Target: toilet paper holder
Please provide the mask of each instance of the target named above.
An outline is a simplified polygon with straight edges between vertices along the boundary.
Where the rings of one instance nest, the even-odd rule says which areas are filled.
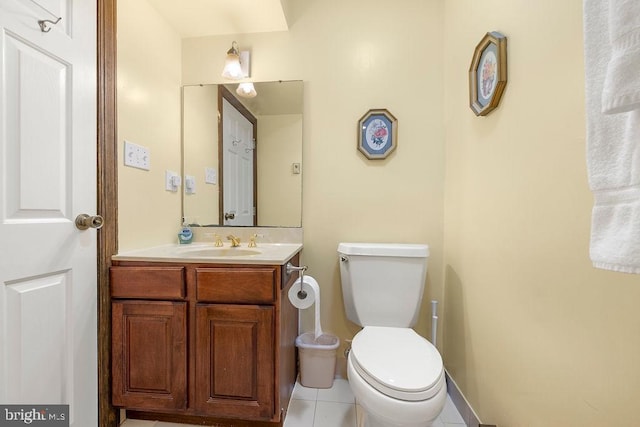
[[[305,270],[306,271],[308,267],[306,266],[295,266],[290,262],[289,261],[286,265],[286,273],[289,274],[290,274],[294,271],[303,272],[300,274],[303,274]]]
[[[304,273],[308,268],[306,265],[302,266],[295,266],[289,262],[286,265],[286,274],[290,274],[295,271],[299,272],[300,285],[300,289],[297,294],[298,298],[305,299],[307,295],[307,292],[303,290]]]

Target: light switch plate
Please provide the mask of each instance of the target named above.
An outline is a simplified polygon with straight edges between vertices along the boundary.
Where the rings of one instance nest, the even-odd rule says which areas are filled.
[[[150,153],[148,148],[125,140],[124,143],[124,165],[144,170],[150,170]]]

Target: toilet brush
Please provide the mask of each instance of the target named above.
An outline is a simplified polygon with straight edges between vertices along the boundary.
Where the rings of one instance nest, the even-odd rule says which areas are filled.
[[[432,323],[431,340],[433,345],[436,346],[437,332],[437,321],[438,323],[437,308],[438,302],[437,300],[433,300],[431,301],[432,309]]]

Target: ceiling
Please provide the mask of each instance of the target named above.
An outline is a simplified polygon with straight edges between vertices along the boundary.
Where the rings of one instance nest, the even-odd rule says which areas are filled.
[[[281,0],[147,0],[183,38],[246,33],[282,31],[287,31],[288,27]]]
[[[238,97],[238,100],[248,108],[254,115],[278,115],[299,114],[303,114],[303,85],[302,81],[281,81],[279,82],[255,82],[254,85],[259,96],[252,98],[246,98]],[[238,84],[224,84],[234,94]]]

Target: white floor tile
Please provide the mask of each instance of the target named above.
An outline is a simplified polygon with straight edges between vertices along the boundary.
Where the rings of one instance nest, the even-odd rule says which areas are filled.
[[[133,419],[127,419],[119,426],[124,427],[199,427],[196,425],[175,423],[156,421],[139,420]]]
[[[119,426],[123,427],[156,427],[156,421],[139,420],[133,419],[127,419]]]
[[[303,386],[297,381],[294,388],[292,395],[292,399],[306,400],[310,400],[315,401],[317,398],[318,393],[318,389],[305,387]]]
[[[317,400],[322,401],[348,403],[355,404],[355,399],[352,392],[350,387],[348,381],[344,379],[335,379],[332,387],[328,389],[318,389]]]
[[[199,426],[191,424],[184,424],[165,422],[158,422],[152,427],[199,427]]]
[[[318,401],[316,404],[316,411],[313,423],[313,427],[356,427],[356,418],[355,405],[335,402],[328,402]]]
[[[460,414],[449,396],[448,396],[443,410],[439,417],[445,424],[460,424],[465,425],[465,421]]]
[[[313,426],[315,412],[316,402],[311,400],[291,400],[289,406],[284,425],[284,427],[309,427]]]

